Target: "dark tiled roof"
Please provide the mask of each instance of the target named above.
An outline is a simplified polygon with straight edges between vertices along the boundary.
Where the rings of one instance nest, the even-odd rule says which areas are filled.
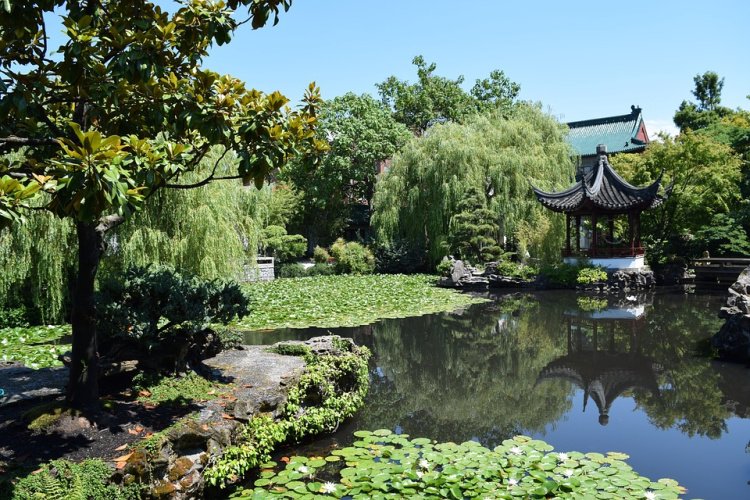
[[[633,106],[629,114],[567,123],[569,130],[567,140],[580,156],[591,156],[596,154],[596,147],[600,144],[606,145],[610,153],[643,151],[648,141],[648,136],[644,133],[641,138],[638,137],[643,120],[640,108]]]
[[[644,210],[658,206],[665,200],[671,190],[669,187],[663,196],[658,194],[661,183],[661,176],[649,186],[640,188],[631,185],[616,173],[609,163],[606,155],[600,155],[598,163],[594,169],[585,175],[571,187],[563,191],[555,193],[549,193],[533,188],[538,200],[546,207],[557,212],[576,212],[597,210],[612,212],[624,212],[637,209]]]

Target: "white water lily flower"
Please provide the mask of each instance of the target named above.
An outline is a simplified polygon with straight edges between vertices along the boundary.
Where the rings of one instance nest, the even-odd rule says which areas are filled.
[[[51,329],[55,328],[55,325],[47,325],[48,330],[49,329]]]
[[[428,461],[424,458],[419,461],[419,466],[423,469],[429,469],[430,465]]]
[[[564,475],[569,478],[570,477],[574,475],[574,471],[571,469],[567,469],[563,472],[563,476]]]
[[[322,492],[327,494],[331,494],[335,492],[336,490],[336,486],[334,483],[330,482],[325,482],[322,487]]]
[[[25,343],[26,338],[24,337],[19,337],[19,341],[22,343]]]
[[[657,493],[652,491],[648,491],[644,493],[644,497],[648,500],[655,500],[657,497]]]
[[[308,474],[309,472],[309,468],[303,465],[298,468],[298,472],[304,474]]]
[[[558,457],[559,461],[564,461],[568,460],[569,456],[568,457],[567,453],[558,453]]]
[[[510,478],[508,481],[509,486],[515,486],[518,484],[518,480],[514,478]]]
[[[8,343],[8,340],[5,338],[3,338],[1,342],[0,340],[0,344],[5,345],[9,344]]]
[[[423,478],[421,477],[425,474],[420,470],[419,470],[415,472],[417,473],[416,474],[418,478]]]
[[[513,447],[509,449],[509,451],[514,454],[519,455],[523,453],[523,451],[520,447],[516,446]]]

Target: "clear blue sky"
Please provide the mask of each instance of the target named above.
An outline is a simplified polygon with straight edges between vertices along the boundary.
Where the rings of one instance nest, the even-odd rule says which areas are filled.
[[[626,113],[632,103],[642,106],[651,134],[654,128],[671,125],[671,118],[682,99],[692,99],[693,75],[712,69],[725,78],[723,101],[724,106],[750,108],[746,95],[750,93],[750,2],[746,0],[686,1],[521,1],[479,0],[462,2],[453,0],[295,0],[290,11],[283,16],[277,26],[255,31],[243,28],[230,45],[213,49],[207,64],[212,70],[235,75],[260,90],[280,90],[296,102],[309,81],[317,81],[326,99],[349,92],[377,94],[374,84],[391,75],[412,81],[417,77],[410,60],[419,54],[438,64],[437,74],[453,78],[464,74],[467,88],[494,69],[500,69],[522,86],[521,98],[540,102],[563,122]]]

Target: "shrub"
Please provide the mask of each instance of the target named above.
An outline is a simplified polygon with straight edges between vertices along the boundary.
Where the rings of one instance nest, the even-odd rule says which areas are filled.
[[[340,274],[370,274],[374,271],[375,265],[374,257],[371,251],[359,243],[355,242],[347,242],[342,238],[338,238],[330,248],[330,253],[336,262],[335,264],[336,272]]]
[[[545,266],[540,270],[540,274],[548,280],[550,285],[560,287],[575,287],[580,267],[564,263],[558,263]]]
[[[0,309],[0,328],[26,327],[29,326],[27,309],[20,307],[15,307],[17,308]]]
[[[383,244],[376,244],[374,248],[374,253],[376,264],[376,270],[378,273],[391,274],[410,274],[424,272],[428,272],[426,255],[424,251],[417,248],[404,242],[396,242],[389,245]]]
[[[327,276],[332,275],[336,273],[335,267],[331,265],[322,263],[317,263],[311,267],[306,270],[306,276]]]
[[[287,263],[283,264],[279,267],[278,278],[295,278],[302,277],[306,276],[306,272],[305,267],[298,263]]]
[[[261,253],[268,256],[272,256],[280,263],[284,263],[292,261],[302,256],[305,252],[307,248],[307,241],[302,235],[288,235],[286,230],[283,226],[270,225],[263,230],[261,241]]]
[[[313,259],[315,263],[320,264],[327,264],[331,257],[327,250],[319,246],[316,246],[313,251]]]
[[[525,265],[521,263],[506,261],[501,261],[497,263],[496,269],[496,273],[501,276],[505,276],[527,280],[533,279],[538,273],[538,269],[533,266]]]
[[[579,284],[593,284],[597,283],[606,282],[608,277],[606,270],[602,268],[597,266],[598,267],[587,267],[581,268],[578,272],[576,282]]]
[[[450,272],[453,266],[453,262],[447,258],[443,258],[440,263],[436,267],[436,271],[439,275],[443,276],[447,276]]]
[[[177,370],[184,368],[187,362],[198,362],[219,352],[222,347],[221,339],[211,328],[212,324],[220,323],[225,325],[235,318],[248,314],[248,301],[237,284],[203,280],[181,275],[169,267],[151,266],[146,268],[133,268],[117,279],[110,279],[102,283],[97,299],[97,320],[101,332],[100,351],[106,361],[136,359],[141,362],[140,366],[150,367],[160,371],[165,368]]]

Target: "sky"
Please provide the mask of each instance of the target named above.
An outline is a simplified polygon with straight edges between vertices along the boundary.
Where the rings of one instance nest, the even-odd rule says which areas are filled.
[[[317,82],[325,99],[349,92],[377,94],[376,84],[391,75],[414,83],[417,74],[411,60],[418,54],[437,64],[436,74],[451,78],[465,76],[465,89],[497,68],[521,86],[520,98],[542,103],[543,108],[564,122],[629,113],[631,105],[640,105],[650,135],[660,129],[675,132],[672,117],[683,99],[692,99],[693,77],[710,69],[725,78],[722,105],[750,109],[750,57],[750,0],[680,1],[527,1],[479,0],[294,0],[290,11],[282,15],[278,25],[257,30],[241,29],[231,44],[213,49],[205,65],[216,71],[237,76],[251,86],[265,91],[280,90],[296,103],[311,80]]]

